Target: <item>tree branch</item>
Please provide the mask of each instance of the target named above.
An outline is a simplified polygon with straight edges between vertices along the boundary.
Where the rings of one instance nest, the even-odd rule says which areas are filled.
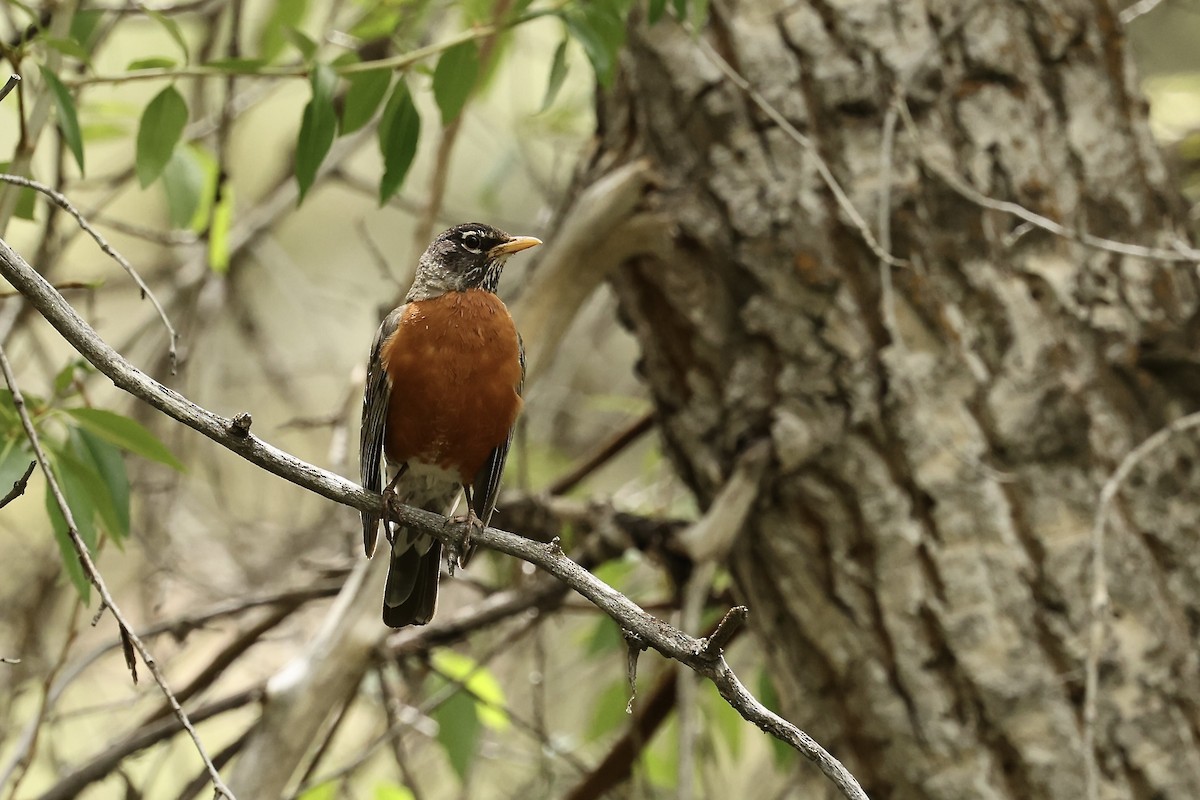
[[[545,545],[497,528],[471,529],[470,523],[452,524],[443,516],[394,503],[386,509],[400,524],[425,532],[453,545],[470,532],[472,542],[533,563],[583,595],[647,645],[712,680],[724,698],[747,720],[792,746],[821,769],[847,799],[864,800],[868,797],[846,768],[803,731],[764,707],[743,685],[721,655],[709,654],[705,643],[656,618],[567,557],[556,541]],[[138,370],[108,345],[23,258],[0,239],[0,275],[12,283],[76,350],[121,388],[268,471],[317,494],[356,509],[384,512],[383,497],[278,449],[249,433],[240,436],[232,432],[232,422],[199,406]]]
[[[216,768],[209,757],[203,743],[188,717],[178,702],[149,650],[133,631],[108,589],[79,533],[71,511],[53,473],[25,404],[4,350],[0,345],[0,368],[13,398],[13,403],[33,449],[36,460],[42,470],[55,501],[65,522],[68,534],[76,551],[85,575],[102,598],[102,608],[109,608],[118,624],[122,642],[126,644],[126,659],[136,683],[135,664],[132,651],[136,650],[160,687],[180,725],[187,731],[206,766],[217,794],[235,800],[233,795],[224,784]]]
[[[28,467],[22,477],[15,481],[11,489],[0,501],[0,508],[4,507],[19,497],[23,495],[26,490],[28,481],[36,465],[36,461],[31,461]]]

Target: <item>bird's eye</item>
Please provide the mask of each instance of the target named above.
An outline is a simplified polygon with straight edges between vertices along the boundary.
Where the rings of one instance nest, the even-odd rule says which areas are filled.
[[[478,233],[472,232],[466,232],[462,238],[462,245],[468,250],[474,253],[479,253],[481,250],[481,239]]]

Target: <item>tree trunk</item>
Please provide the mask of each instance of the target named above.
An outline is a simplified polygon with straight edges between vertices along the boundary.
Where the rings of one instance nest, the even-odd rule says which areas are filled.
[[[659,206],[673,222],[671,256],[628,260],[613,277],[624,317],[642,344],[644,377],[655,397],[667,450],[704,507],[712,501],[744,448],[768,439],[774,451],[754,511],[736,543],[731,566],[788,715],[842,759],[875,798],[1065,798],[1085,796],[1084,670],[1089,640],[1092,523],[1100,487],[1133,446],[1196,404],[1197,280],[1191,264],[1145,259],[1079,243],[1083,233],[1169,249],[1180,208],[1150,134],[1115,12],[1106,0],[959,2],[955,0],[725,0],[697,41],[674,22],[634,23],[615,86],[600,100],[601,139],[584,181],[645,157],[662,177]],[[1200,620],[1200,548],[1196,548],[1200,449],[1186,433],[1148,457],[1112,506],[1106,543],[1111,620],[1101,653],[1096,742],[1100,797],[1200,798],[1200,678],[1193,635]],[[790,131],[716,66],[719,52],[792,127]],[[1018,204],[1076,234],[1050,234],[986,199]],[[871,229],[865,235],[818,169],[823,160]],[[881,264],[873,240],[906,263]]]

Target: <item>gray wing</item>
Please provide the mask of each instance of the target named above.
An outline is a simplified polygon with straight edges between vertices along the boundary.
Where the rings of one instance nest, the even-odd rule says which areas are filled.
[[[505,442],[493,449],[475,477],[472,486],[471,496],[474,514],[486,525],[488,525],[498,497],[500,482],[515,429],[515,423],[510,429]],[[517,387],[518,396],[522,394],[526,368],[525,351],[522,340],[518,333],[519,355],[521,377]]]
[[[381,354],[383,344],[395,333],[406,306],[400,306],[385,317],[376,335],[372,346],[364,392],[360,438],[360,474],[363,487],[369,491],[378,492],[382,491],[384,436],[387,410],[391,392],[390,379],[383,365]],[[371,557],[376,547],[380,516],[362,511],[364,549],[367,557]]]

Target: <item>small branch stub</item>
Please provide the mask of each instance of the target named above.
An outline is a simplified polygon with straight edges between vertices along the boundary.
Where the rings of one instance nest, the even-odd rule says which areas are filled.
[[[20,76],[14,73],[10,75],[5,84],[0,90],[0,101],[3,101],[16,87],[21,80]]]
[[[36,465],[36,461],[31,461],[27,469],[22,477],[15,481],[10,491],[0,501],[0,508],[4,507],[19,497],[23,495],[26,490],[28,482]]]
[[[633,705],[637,695],[636,682],[639,655],[647,649],[648,645],[644,638],[632,630],[624,629],[622,632],[627,645],[627,676],[631,689],[631,693],[626,709],[627,714],[633,714]]]
[[[735,606],[726,613],[711,636],[703,640],[699,655],[706,660],[716,660],[722,656],[724,648],[744,624],[750,612],[746,606]]]
[[[252,415],[248,412],[242,412],[234,417],[230,422],[228,429],[231,434],[243,439],[248,437],[252,423]]]

